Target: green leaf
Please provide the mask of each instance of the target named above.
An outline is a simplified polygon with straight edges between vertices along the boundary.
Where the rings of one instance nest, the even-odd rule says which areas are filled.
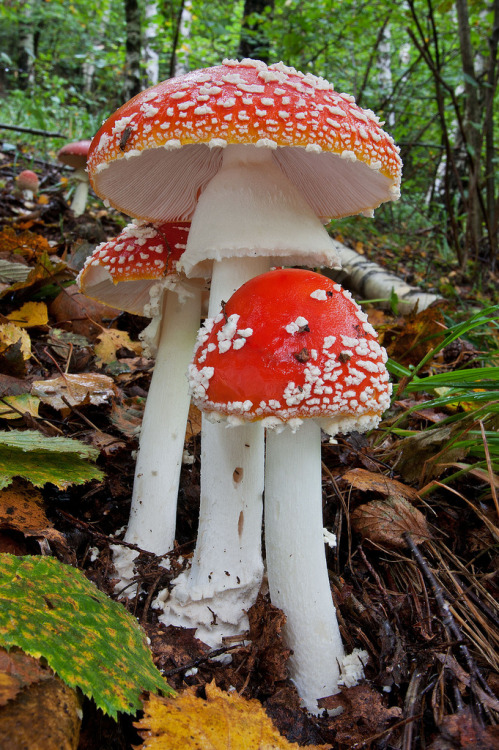
[[[91,464],[88,460],[95,460],[99,454],[97,450],[78,441],[63,437],[46,437],[35,431],[0,432],[0,489],[7,487],[15,477],[22,477],[38,487],[51,483],[62,489],[74,484],[81,484],[94,479],[101,479],[103,475],[101,471]]]
[[[140,693],[146,691],[173,693],[153,663],[144,635],[134,619],[121,604],[111,600],[93,584],[78,570],[51,557],[34,556],[20,557],[2,553],[0,557],[0,643],[7,647],[17,646],[30,655],[44,658],[52,669],[71,687],[78,687],[87,696],[93,698],[97,706],[116,719],[117,712],[134,713],[141,707]]]

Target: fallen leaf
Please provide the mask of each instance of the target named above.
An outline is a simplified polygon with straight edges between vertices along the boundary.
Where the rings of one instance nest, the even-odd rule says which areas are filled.
[[[139,750],[233,750],[291,750],[299,748],[297,744],[289,742],[279,734],[259,702],[253,699],[248,700],[235,693],[230,694],[220,690],[213,682],[206,685],[206,700],[196,697],[194,688],[185,690],[175,699],[163,699],[153,695],[144,705],[144,717],[135,725],[144,740]],[[327,750],[331,745],[309,746],[309,750]]]
[[[428,746],[428,750],[496,750],[499,745],[499,730],[497,726],[485,727],[476,717],[470,708],[466,707],[457,713],[446,715],[439,724],[439,728],[442,734],[438,737]]]
[[[81,720],[81,700],[76,691],[63,683],[57,676],[50,674],[46,680],[34,682],[23,689],[16,698],[0,708],[0,734],[2,747],[11,749],[20,748],[30,748],[30,750],[48,750],[54,747],[66,750],[77,750]]]
[[[8,651],[0,647],[0,706],[4,705],[10,700],[14,699],[20,690],[33,683],[48,679],[53,677],[53,671],[42,666],[38,660],[30,656],[15,648]]]
[[[140,695],[143,690],[173,692],[154,665],[143,632],[132,615],[120,604],[112,600],[85,577],[82,572],[49,556],[17,557],[3,554],[0,558],[0,642],[8,647],[17,646],[30,655],[43,656],[51,668],[71,687],[78,687],[87,696],[93,698],[97,706],[116,719],[118,712],[135,713],[141,706]]]
[[[77,374],[68,374],[48,380],[32,382],[32,394],[38,397],[41,401],[62,412],[68,412],[70,406],[97,405],[108,404],[110,399],[118,394],[113,380],[108,376],[96,373],[79,373]]]
[[[403,536],[403,532],[409,532],[416,545],[432,538],[424,516],[419,510],[415,508],[404,498],[400,496],[390,496],[385,500],[376,500],[358,507],[351,515],[352,526],[362,537],[382,546],[386,545],[390,547],[403,548],[407,546]]]
[[[142,349],[140,342],[132,342],[127,332],[115,329],[108,329],[99,334],[94,350],[97,357],[99,365],[108,364],[117,359],[117,351],[123,348],[131,351],[138,355],[141,353]]]
[[[11,321],[10,323],[0,325],[0,354],[5,355],[8,349],[17,344],[20,349],[23,359],[26,360],[31,356],[31,341],[28,333]]]
[[[48,322],[48,312],[46,304],[43,302],[26,302],[20,309],[12,312],[8,315],[6,317],[16,325],[23,328],[38,326],[45,326]]]
[[[63,437],[46,437],[35,431],[22,431],[0,432],[0,489],[8,487],[16,476],[22,478],[39,487],[51,483],[62,489],[74,484],[81,484],[94,479],[102,479],[102,472],[89,462],[98,458],[98,451],[78,441]]]
[[[468,449],[464,447],[453,448],[453,439],[463,430],[460,422],[456,424],[433,428],[402,439],[396,445],[397,457],[397,471],[408,483],[419,482],[421,486],[440,475],[447,469],[448,465],[461,460],[466,456]]]
[[[24,414],[28,414],[33,417],[38,417],[38,413],[40,401],[37,397],[28,393],[24,393],[17,396],[8,396],[0,397],[0,418],[9,420],[20,419]]]
[[[376,492],[385,496],[392,495],[400,495],[409,500],[415,499],[417,495],[417,491],[415,489],[381,474],[372,472],[361,468],[355,468],[342,475],[342,479],[350,483],[357,489],[363,491]]]
[[[14,529],[24,533],[42,529],[52,526],[45,514],[43,499],[41,493],[33,487],[25,487],[20,483],[16,483],[10,487],[0,491],[0,527]]]
[[[200,410],[192,403],[189,408],[186,433],[186,440],[188,440],[201,432],[201,428],[202,414]]]
[[[113,403],[110,418],[111,424],[123,434],[127,437],[132,438],[139,436],[145,405],[145,398],[137,396],[124,399],[122,403]]]

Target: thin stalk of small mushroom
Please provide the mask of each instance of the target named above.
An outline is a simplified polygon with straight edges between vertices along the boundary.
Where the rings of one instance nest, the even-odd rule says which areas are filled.
[[[71,208],[75,216],[81,216],[85,211],[89,188],[89,180],[85,168],[81,168],[75,170],[71,176],[71,179],[77,183],[75,189],[71,205]]]
[[[142,422],[138,457],[136,465],[130,516],[125,540],[159,556],[173,549],[174,544],[178,489],[190,401],[186,373],[196,338],[201,314],[201,291],[193,290],[188,298],[181,301],[177,292],[165,290],[161,323],[155,364]],[[133,575],[133,561],[138,553],[127,548],[114,545],[114,564],[121,578],[119,588],[128,583]],[[126,595],[134,595],[135,588],[126,588]]]
[[[305,706],[313,713],[319,713],[317,699],[337,693],[340,666],[344,653],[328,577],[323,536],[321,472],[321,436],[319,423],[306,418],[294,434],[287,426],[281,433],[269,428],[266,433],[265,507],[265,542],[267,570],[271,601],[286,614],[286,623],[283,632],[286,645],[293,650],[288,663],[291,677]]]
[[[214,423],[203,417],[201,439],[202,443],[201,464],[201,497],[198,536],[191,567],[177,578],[171,595],[164,605],[164,614],[159,617],[162,623],[197,628],[196,636],[211,646],[220,645],[224,637],[241,634],[248,629],[247,611],[255,601],[261,584],[263,569],[261,545],[262,503],[264,475],[264,430],[260,424],[255,423],[227,428],[226,422]],[[209,317],[215,317],[220,311],[222,301],[227,300],[245,281],[269,269],[270,258],[235,258],[214,263],[209,306]]]

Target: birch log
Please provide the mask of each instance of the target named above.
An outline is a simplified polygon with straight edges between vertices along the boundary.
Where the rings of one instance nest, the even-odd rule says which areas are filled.
[[[360,295],[365,299],[387,300],[380,306],[389,307],[392,290],[398,297],[398,309],[401,314],[409,313],[417,307],[418,311],[425,309],[442,297],[437,295],[409,285],[394,274],[384,269],[376,263],[367,259],[350,248],[337,241],[333,240],[341,261],[342,269],[324,269],[324,273]]]

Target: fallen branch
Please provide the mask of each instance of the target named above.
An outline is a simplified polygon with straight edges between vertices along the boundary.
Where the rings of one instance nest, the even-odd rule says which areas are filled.
[[[31,134],[57,138],[67,139],[67,136],[63,134],[51,132],[39,129],[31,128],[20,126],[16,126],[0,123],[0,129],[10,130],[12,131]]]
[[[368,260],[340,242],[333,240],[341,260],[342,268],[326,271],[327,275],[344,285],[352,289],[366,299],[387,300],[381,306],[389,307],[392,294],[396,294],[398,301],[398,311],[403,314],[410,312],[416,307],[420,311],[428,307],[437,300],[442,299],[438,295],[430,293],[409,285],[397,276],[384,269],[376,263]]]

